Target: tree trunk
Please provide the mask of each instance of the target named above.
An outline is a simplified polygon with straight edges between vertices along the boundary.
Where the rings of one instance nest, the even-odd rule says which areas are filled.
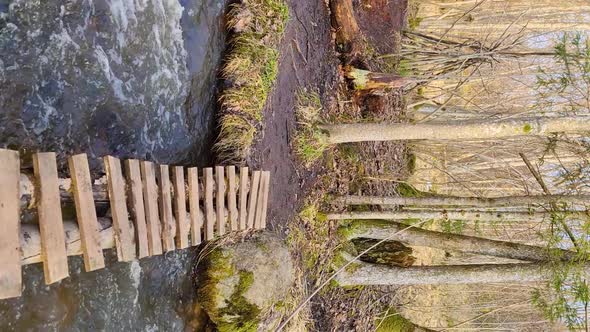
[[[386,239],[393,241],[398,241],[408,245],[436,248],[445,250],[513,259],[536,262],[547,261],[556,255],[556,251],[550,253],[547,248],[522,244],[511,242],[500,241],[476,237],[431,231],[419,228],[406,228],[409,226],[402,224],[393,222],[378,220],[371,220],[367,221],[356,221],[348,226],[350,231],[344,230],[347,239],[366,238],[381,240]],[[565,261],[572,261],[576,259],[576,252],[558,249],[553,249],[560,252],[560,257]]]
[[[377,285],[386,286],[434,285],[454,285],[497,283],[523,283],[548,281],[551,275],[551,267],[541,264],[500,264],[466,265],[430,266],[420,266],[404,268],[386,266],[359,262],[353,268],[343,271],[334,278],[342,286]],[[590,267],[585,267],[586,273],[590,272]]]
[[[396,74],[390,73],[377,73],[355,68],[351,66],[347,66],[345,69],[345,74],[353,83],[356,90],[372,90],[395,89],[400,88],[412,82],[416,81],[413,79],[402,77]]]
[[[590,203],[590,195],[535,195],[533,196],[512,196],[493,198],[465,197],[443,196],[415,197],[394,197],[372,196],[341,196],[334,199],[334,203],[350,205],[396,205],[400,206],[404,205],[427,206],[466,206],[486,208],[543,204],[562,203],[585,205]]]
[[[353,53],[355,41],[359,35],[359,28],[354,15],[352,0],[330,0],[330,7],[332,18],[332,25],[336,32],[336,45],[339,52],[344,53]]]
[[[507,120],[478,122],[470,122],[464,121],[451,124],[434,123],[393,124],[371,123],[324,125],[320,126],[327,134],[327,141],[332,144],[353,142],[403,140],[481,140],[525,136],[543,135],[562,132],[579,132],[590,131],[590,116],[573,116],[572,117],[511,119]]]
[[[416,258],[412,255],[413,249],[397,241],[386,241],[381,243],[374,248],[362,255],[359,259],[364,262],[403,267],[407,267],[412,266],[415,262]],[[377,243],[378,240],[371,238],[365,238],[357,237],[350,240],[352,240],[357,252],[363,252]]]
[[[21,209],[30,209],[35,207],[36,201],[35,183],[33,175],[21,173],[21,184],[20,193]],[[99,205],[104,205],[109,204],[109,201],[107,188],[106,177],[102,177],[94,182],[92,186],[93,197],[96,204]],[[73,196],[70,190],[71,182],[70,178],[60,178],[58,180],[61,203],[73,204]]]
[[[327,214],[327,220],[352,220],[356,219],[363,220],[372,219],[395,220],[407,220],[411,219],[424,220],[457,220],[470,221],[493,222],[540,222],[550,217],[551,213],[541,212],[498,212],[484,211],[480,212],[466,211],[450,211],[442,210],[440,211],[395,211],[373,212],[353,212],[333,213]],[[584,212],[573,211],[568,214],[568,217],[581,217],[586,218],[589,216]]]

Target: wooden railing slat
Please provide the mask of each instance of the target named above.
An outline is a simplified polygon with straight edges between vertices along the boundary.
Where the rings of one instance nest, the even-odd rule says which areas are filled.
[[[225,211],[225,187],[224,166],[215,166],[216,188],[216,224],[217,232],[220,236],[225,234],[225,226],[226,222]]]
[[[176,245],[178,249],[183,249],[189,247],[189,239],[190,225],[186,219],[186,194],[184,172],[184,168],[181,166],[176,166],[172,168],[174,192],[174,208],[176,223]]]
[[[33,155],[33,164],[36,181],[38,187],[37,210],[38,214],[43,262],[44,275],[46,284],[50,284],[63,279],[69,276],[68,263],[66,251],[65,238],[58,180],[58,176],[56,160],[56,154],[52,152],[45,153],[37,153]]]
[[[205,192],[204,196],[205,216],[206,214],[205,223],[205,240],[210,240],[214,239],[215,214],[213,200],[213,168],[204,168],[203,171],[204,182]]]
[[[258,196],[260,180],[261,172],[259,171],[253,171],[252,176],[251,185],[249,191],[248,219],[247,228],[251,229],[255,227],[255,219],[256,211]]]
[[[135,237],[137,245],[137,250],[138,258],[149,257],[148,231],[147,231],[143,192],[140,168],[138,160],[126,160],[125,163],[126,173],[128,184],[128,197],[131,215],[135,226]]]
[[[203,217],[201,214],[199,203],[200,197],[199,189],[198,172],[198,168],[194,167],[188,169],[189,199],[189,203],[191,226],[191,245],[195,246],[201,243],[201,228],[203,224]]]
[[[264,185],[262,205],[261,226],[262,229],[265,229],[267,225],[267,211],[269,195],[270,187],[270,171],[265,171],[262,173],[262,177],[265,181],[264,180]]]
[[[160,220],[158,206],[158,192],[155,177],[155,168],[153,163],[146,161],[142,161],[140,164],[144,194],[144,200],[147,229],[148,240],[150,255],[158,255],[162,254],[162,245]]]
[[[239,230],[247,230],[247,213],[248,209],[247,207],[249,176],[249,171],[248,167],[242,167],[240,170],[239,196]]]
[[[0,222],[0,281],[0,299],[15,297],[20,296],[22,291],[22,281],[20,251],[20,201],[19,197],[20,175],[20,163],[19,152],[0,148],[0,216],[2,216],[2,222]]]
[[[160,213],[162,224],[162,231],[163,249],[167,252],[175,249],[174,236],[176,232],[175,229],[176,227],[174,221],[172,207],[171,191],[169,169],[169,165],[159,165],[159,180],[160,190],[159,195],[160,209]]]
[[[76,209],[77,220],[80,228],[85,267],[86,271],[91,271],[105,267],[103,252],[99,242],[99,227],[93,198],[92,187],[92,182],[87,158],[86,154],[80,154],[72,156],[68,160]]]

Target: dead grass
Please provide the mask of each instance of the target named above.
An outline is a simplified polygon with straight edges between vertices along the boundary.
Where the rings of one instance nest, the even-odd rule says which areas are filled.
[[[323,156],[324,151],[329,147],[325,136],[318,126],[321,120],[320,116],[322,109],[320,98],[317,92],[314,91],[300,90],[297,94],[296,114],[298,127],[293,146],[294,150],[306,167],[308,167]]]
[[[220,102],[219,135],[214,147],[220,161],[229,162],[241,162],[248,154],[256,133],[261,124],[264,106],[278,74],[278,62],[279,56],[278,47],[283,34],[288,17],[288,8],[284,0],[244,0],[240,3],[232,5],[228,15],[228,27],[233,33],[230,39],[230,49],[222,69],[222,76],[229,86],[221,93]]]

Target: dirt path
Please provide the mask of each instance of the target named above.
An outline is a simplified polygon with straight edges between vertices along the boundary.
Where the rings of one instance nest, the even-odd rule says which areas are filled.
[[[281,55],[278,76],[275,88],[264,111],[264,126],[260,140],[255,144],[249,165],[272,171],[269,219],[272,229],[284,234],[286,222],[298,211],[299,199],[311,185],[316,176],[315,171],[306,171],[299,166],[290,146],[295,132],[296,122],[294,108],[296,101],[296,92],[302,88],[317,89],[322,97],[330,94],[330,90],[335,94],[338,81],[337,69],[339,62],[333,46],[328,8],[323,1],[311,0],[289,0],[290,17],[280,51]]]

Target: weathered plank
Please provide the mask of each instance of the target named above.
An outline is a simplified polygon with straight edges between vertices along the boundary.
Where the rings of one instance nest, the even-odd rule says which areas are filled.
[[[206,215],[205,222],[205,240],[211,240],[214,238],[214,234],[215,214],[213,200],[213,168],[204,168],[203,173],[205,192],[204,196],[205,214]]]
[[[160,213],[162,224],[162,233],[163,247],[166,252],[171,251],[175,249],[174,237],[175,233],[175,227],[172,206],[169,167],[168,165],[159,165],[159,171],[158,176],[160,188],[159,202],[160,204]]]
[[[224,166],[216,166],[215,170],[216,182],[216,213],[217,229],[218,235],[225,235],[225,226],[226,222],[225,213],[225,187]]]
[[[135,236],[137,247],[138,258],[143,258],[149,256],[148,232],[147,230],[145,212],[142,183],[139,162],[138,160],[126,160],[125,162],[126,174],[128,182],[128,197],[131,214],[135,227]]]
[[[22,291],[22,281],[19,238],[20,232],[20,202],[19,197],[20,165],[19,152],[0,148],[0,216],[2,216],[2,222],[0,222],[0,299],[20,296]]]
[[[87,158],[86,154],[79,154],[70,157],[68,160],[76,209],[77,220],[80,228],[85,268],[87,272],[105,267],[103,252],[99,242],[99,227],[92,192],[92,182]]]
[[[155,177],[155,168],[153,163],[146,161],[141,161],[140,166],[142,177],[144,202],[147,227],[148,242],[150,255],[158,255],[162,254],[162,245],[160,220],[158,206],[158,192]]]
[[[264,171],[262,174],[262,179],[264,179],[264,185],[262,205],[261,224],[261,229],[265,229],[267,225],[267,212],[269,196],[270,186],[270,171]]]
[[[37,187],[37,206],[43,262],[44,275],[46,284],[50,284],[63,279],[69,276],[62,212],[61,211],[60,197],[56,159],[56,154],[52,152],[46,153],[37,153],[33,155],[33,164]]]
[[[239,230],[238,225],[238,212],[236,190],[236,171],[235,166],[227,166],[228,188],[227,193],[228,209],[230,229],[231,231],[235,231]]]
[[[255,210],[256,212],[254,226],[255,229],[261,229],[262,227],[262,216],[264,200],[264,191],[266,184],[265,172],[261,172],[257,201]]]
[[[181,166],[176,166],[172,168],[174,192],[174,210],[176,222],[176,245],[178,249],[183,249],[189,247],[189,239],[190,225],[186,219],[186,194],[184,174],[184,168]]]
[[[248,219],[247,226],[249,229],[254,228],[255,224],[255,220],[257,201],[258,197],[259,187],[261,172],[259,171],[254,171],[252,174],[251,186],[249,192]]]
[[[131,261],[136,258],[135,249],[134,229],[129,219],[127,206],[126,187],[122,172],[121,163],[119,159],[112,156],[105,156],[103,159],[107,177],[107,181],[111,211],[115,233],[115,240],[117,256],[119,261]]]
[[[203,223],[203,217],[201,214],[199,204],[199,189],[198,174],[198,170],[195,166],[194,168],[188,168],[189,199],[190,218],[191,224],[191,245],[195,246],[201,243],[201,226]]]
[[[247,207],[249,176],[249,171],[248,167],[242,167],[240,170],[239,198],[239,229],[243,230],[247,229],[247,211],[248,211]]]

